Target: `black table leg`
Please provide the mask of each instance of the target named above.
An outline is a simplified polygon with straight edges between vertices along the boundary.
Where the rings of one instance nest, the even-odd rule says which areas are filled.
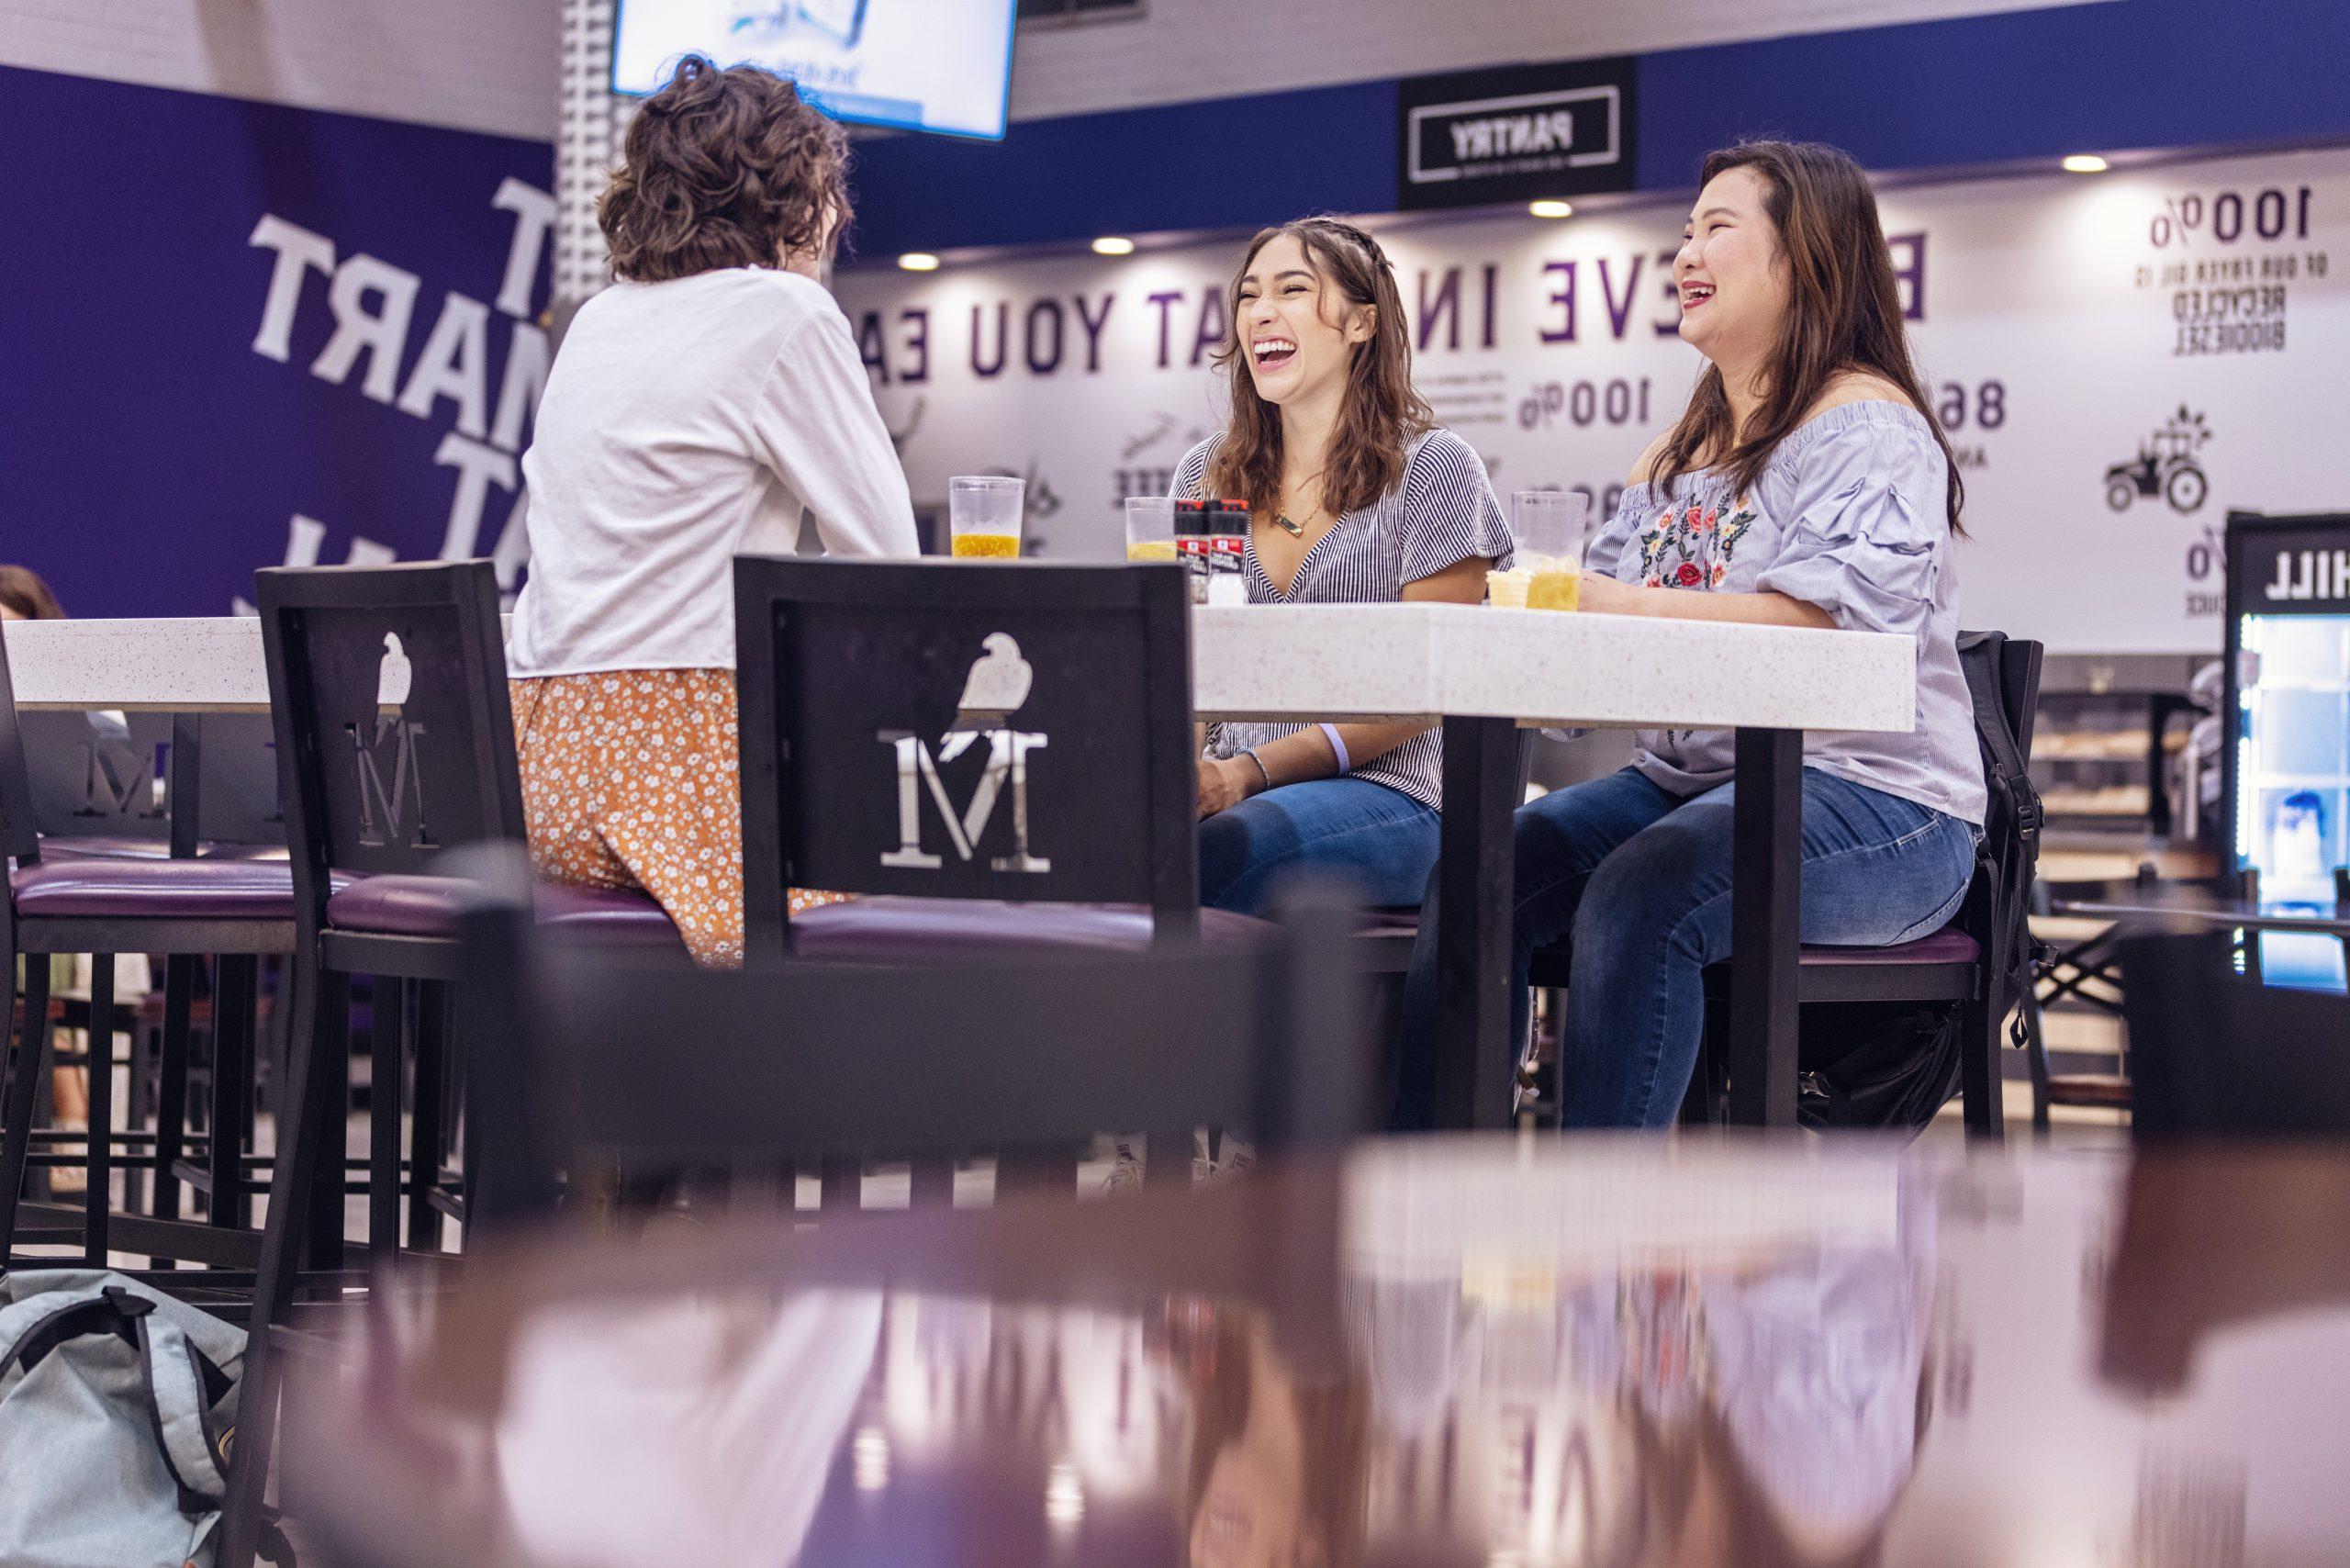
[[[1517,731],[1514,720],[1448,718],[1443,723],[1443,812],[1438,879],[1438,921],[1434,1019],[1435,1120],[1439,1128],[1499,1127],[1509,1124],[1518,1044],[1510,1037],[1509,955],[1512,931],[1514,850],[1513,818],[1520,792]]]
[[[1793,1126],[1796,1122],[1802,733],[1740,728],[1735,734],[1729,1120],[1732,1125]]]

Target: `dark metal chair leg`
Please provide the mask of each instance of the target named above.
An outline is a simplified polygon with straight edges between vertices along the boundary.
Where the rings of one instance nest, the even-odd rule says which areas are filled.
[[[394,1260],[399,1242],[401,1115],[404,1065],[412,1053],[420,1001],[419,983],[402,979],[386,986],[379,981],[375,1025],[370,1035],[368,1235],[372,1266],[380,1272]],[[383,1000],[391,1001],[394,1023],[386,1028]]]
[[[193,955],[171,955],[166,961],[165,996],[151,1186],[148,1212],[156,1218],[177,1219],[182,1216],[183,1193],[173,1169],[184,1155],[186,1131],[193,993],[200,960]],[[155,1258],[151,1266],[161,1270],[174,1267],[176,1260]]]
[[[289,1057],[307,1043],[309,1052],[308,1081],[318,1103],[334,1106],[330,1126],[319,1130],[326,1152],[310,1180],[306,1256],[308,1267],[318,1270],[337,1270],[342,1263],[347,1187],[345,1167],[351,1093],[350,976],[334,976],[341,985],[328,990],[328,971],[320,970],[321,1011],[311,1041],[289,1043]],[[370,1041],[397,1027],[397,990],[379,977],[370,977]],[[339,1014],[326,1005],[331,996],[342,998]]]
[[[820,1208],[825,1212],[855,1211],[861,1205],[864,1164],[860,1159],[846,1157],[830,1157],[821,1162],[821,1191]]]
[[[2036,1134],[2045,1137],[2051,1129],[2050,1066],[2043,1031],[2042,1008],[2035,989],[2028,990],[2021,1004],[2026,1040],[2026,1047],[2032,1088],[2032,1125]]]
[[[50,966],[47,954],[28,955],[22,1001],[24,1021],[7,1082],[5,1141],[0,1141],[0,1269],[6,1268],[40,1088],[49,1070]],[[6,978],[13,990],[14,966],[11,962]],[[8,1015],[0,1013],[0,1026],[5,1026]]]
[[[1963,1003],[1958,1023],[1963,1053],[1961,1077],[1964,1121],[1969,1137],[1997,1142],[2004,1137],[2004,1095],[2000,1055],[2000,1020],[1993,1014],[1986,998],[1978,995]]]
[[[312,1074],[317,1045],[329,1043],[339,1057],[346,1052],[349,1014],[348,977],[303,965],[312,979],[297,978],[285,1080],[281,1083],[277,1149],[269,1193],[269,1214],[255,1286],[237,1430],[217,1568],[252,1568],[261,1527],[274,1434],[281,1376],[275,1330],[288,1320],[298,1280],[298,1259],[323,1170],[341,1173],[347,1085],[341,1073]]]
[[[113,1047],[116,956],[110,952],[92,955],[90,1014],[87,1034],[87,1135],[85,1138],[84,1259],[93,1267],[103,1268],[107,1261],[108,1220],[112,1199]]]
[[[1043,1193],[1064,1198],[1074,1193],[1079,1165],[1078,1152],[1072,1148],[1044,1148],[1001,1152],[998,1156],[996,1191],[998,1200],[1012,1193]]]
[[[252,983],[253,959],[225,956],[218,959],[214,998],[208,1171],[211,1184],[209,1221],[217,1227],[250,1229],[252,1222],[252,1192],[244,1163],[244,1133],[251,1112]]]
[[[417,1250],[439,1250],[442,1231],[442,1216],[431,1201],[449,1150],[445,1131],[453,1038],[448,1024],[451,998],[445,983],[427,981],[420,984],[420,1002],[412,1049],[414,1084],[408,1148],[407,1245]]]
[[[915,1208],[952,1208],[954,1202],[956,1163],[951,1155],[915,1159],[911,1164],[909,1205]]]

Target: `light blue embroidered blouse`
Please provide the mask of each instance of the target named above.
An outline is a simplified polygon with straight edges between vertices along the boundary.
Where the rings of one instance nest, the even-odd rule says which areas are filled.
[[[1820,608],[1842,629],[1906,634],[1917,642],[1917,724],[1910,734],[1819,733],[1806,736],[1805,765],[1980,825],[1986,795],[1968,689],[1957,657],[1957,581],[1950,553],[1946,460],[1923,416],[1905,404],[1867,399],[1832,407],[1800,426],[1783,441],[1746,497],[1732,497],[1727,478],[1713,469],[1682,476],[1669,498],[1644,482],[1627,488],[1616,515],[1591,543],[1586,568],[1630,583],[1692,591],[1778,592]],[[1734,743],[1729,731],[1641,731],[1633,766],[1660,787],[1686,796],[1729,781]]]

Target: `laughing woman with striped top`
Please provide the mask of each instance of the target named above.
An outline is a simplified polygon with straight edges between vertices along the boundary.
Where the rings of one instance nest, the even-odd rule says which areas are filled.
[[[1230,427],[1188,453],[1175,475],[1175,495],[1245,499],[1253,517],[1243,568],[1251,603],[1479,602],[1487,568],[1508,562],[1513,542],[1481,460],[1465,442],[1440,428],[1411,384],[1409,332],[1391,264],[1373,238],[1350,224],[1315,217],[1258,234],[1234,284],[1233,333],[1221,362],[1230,375]],[[1416,724],[1224,724],[1215,726],[1198,767],[1202,902],[1214,907],[1260,913],[1281,878],[1305,867],[1341,873],[1373,905],[1417,902],[1438,854],[1440,735]]]

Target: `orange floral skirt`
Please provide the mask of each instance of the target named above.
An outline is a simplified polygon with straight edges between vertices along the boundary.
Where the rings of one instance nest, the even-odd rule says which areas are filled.
[[[559,883],[606,888],[643,888],[675,921],[697,964],[739,968],[744,957],[736,678],[730,669],[695,668],[615,671],[513,679],[509,686],[532,857],[540,875]],[[844,895],[792,891],[789,902],[794,914]]]

